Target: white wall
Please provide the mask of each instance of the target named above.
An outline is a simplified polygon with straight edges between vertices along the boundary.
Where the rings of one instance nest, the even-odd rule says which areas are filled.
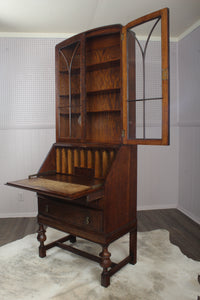
[[[138,149],[138,209],[148,209],[169,208],[173,208],[177,207],[178,201],[178,162],[179,146],[178,139],[179,141],[178,117],[178,85],[177,87],[178,76],[177,42],[171,42],[170,45],[170,105],[170,146],[139,146]]]
[[[1,143],[0,160],[0,217],[8,217],[25,216],[23,217],[34,216],[37,214],[37,203],[35,193],[7,186],[5,186],[5,182],[13,181],[19,179],[27,178],[31,174],[35,174],[40,167],[52,144],[55,140],[54,133],[55,129],[10,129],[6,130],[0,130],[0,139]]]
[[[200,223],[200,26],[181,40],[178,44],[179,72],[179,150],[179,197],[178,208]]]
[[[0,108],[0,141],[1,141],[0,154],[0,217],[31,216],[37,214],[37,203],[35,194],[27,191],[6,186],[5,183],[9,181],[27,178],[28,175],[36,173],[40,167],[51,146],[55,141],[55,78],[54,74],[55,66],[55,46],[61,39],[12,38],[0,38]]]
[[[3,66],[0,71],[1,90],[0,90],[2,102],[4,106],[4,115],[1,114],[0,126],[0,138],[1,142],[0,163],[2,167],[0,169],[0,217],[29,216],[37,214],[37,204],[36,199],[33,193],[9,187],[4,185],[7,181],[20,179],[24,178],[38,170],[51,145],[55,141],[54,94],[54,46],[60,40],[52,39],[3,39],[2,37],[0,52],[1,63]],[[178,61],[177,57],[178,53],[177,43],[173,42],[170,49],[171,71],[171,137],[170,146],[139,146],[138,157],[138,208],[143,209],[166,208],[177,207],[179,196],[179,129],[177,125],[178,108]],[[41,108],[32,114],[37,107]],[[16,89],[19,83],[20,88]],[[25,117],[28,113],[29,118]],[[10,115],[10,108],[12,112]]]

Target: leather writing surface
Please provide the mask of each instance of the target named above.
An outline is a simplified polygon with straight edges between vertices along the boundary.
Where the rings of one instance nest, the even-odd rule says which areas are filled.
[[[86,185],[76,184],[72,183],[64,182],[42,178],[35,178],[31,179],[25,179],[17,181],[10,183],[8,183],[8,185],[12,185],[16,187],[19,187],[27,189],[38,192],[46,192],[54,194],[70,195],[71,195],[89,190],[91,187]]]

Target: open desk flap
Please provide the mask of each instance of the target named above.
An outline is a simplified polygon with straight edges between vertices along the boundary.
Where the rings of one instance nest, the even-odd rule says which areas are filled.
[[[53,196],[62,197],[66,198],[66,199],[70,200],[91,194],[93,195],[94,196],[88,196],[87,199],[88,203],[90,201],[97,200],[94,198],[96,198],[93,194],[97,192],[98,191],[99,198],[103,196],[103,190],[99,194],[99,190],[102,185],[101,183],[94,182],[87,185],[85,184],[68,182],[49,179],[45,178],[38,177],[36,178],[31,178],[10,182],[8,182],[7,185],[20,188],[25,189],[39,193]]]

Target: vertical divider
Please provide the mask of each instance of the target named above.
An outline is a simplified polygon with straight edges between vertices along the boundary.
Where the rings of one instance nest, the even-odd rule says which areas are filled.
[[[89,148],[87,151],[87,168],[92,168],[92,152]]]
[[[68,149],[67,152],[68,167],[68,174],[71,175],[72,173],[72,150],[70,149]]]
[[[60,167],[61,161],[60,149],[58,147],[56,150],[56,173],[60,173],[61,169]]]
[[[72,170],[72,174],[74,174],[74,149],[71,149],[71,160]]]
[[[116,154],[114,150],[110,150],[108,154],[108,167],[109,169],[112,164]]]
[[[63,148],[61,150],[62,155],[61,156],[61,173],[66,174],[67,172],[66,173],[67,169],[67,165],[66,160],[67,162],[66,157],[66,150],[67,149]]]
[[[91,151],[92,159],[92,167],[94,170],[95,172],[95,151],[93,150]]]
[[[85,167],[85,151],[86,150],[82,149],[80,151],[80,167]]]
[[[104,178],[106,175],[108,167],[108,152],[105,150],[103,150],[102,153],[102,177]]]
[[[75,149],[73,150],[74,158],[74,167],[78,167],[79,165],[78,151],[79,150]]]
[[[100,176],[100,155],[98,154],[100,154],[98,150],[96,150],[95,153],[95,178],[99,178]]]
[[[72,175],[74,174],[74,167],[85,168],[89,168],[94,169],[94,178],[105,178],[110,167],[115,157],[115,151],[106,149],[84,149],[76,148],[56,147],[56,172],[58,173]]]
[[[87,169],[87,165],[88,155],[87,156],[88,149],[85,149],[84,152],[84,165]]]
[[[100,164],[100,170],[99,171],[101,179],[103,177],[102,172],[103,174],[103,163],[102,154],[102,150],[99,150],[99,154]]]
[[[74,167],[78,166],[77,165],[77,150],[75,149],[73,149],[74,163]]]
[[[78,166],[79,168],[81,163],[80,154],[80,149],[77,150],[78,156]]]
[[[114,158],[115,154],[113,150],[111,150],[110,153],[110,162],[111,164]]]

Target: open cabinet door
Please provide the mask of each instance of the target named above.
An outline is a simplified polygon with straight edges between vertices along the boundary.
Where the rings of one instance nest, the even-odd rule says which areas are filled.
[[[123,144],[169,145],[169,20],[169,16],[168,9],[166,8],[140,18],[129,23],[122,28],[122,45],[123,67]]]

